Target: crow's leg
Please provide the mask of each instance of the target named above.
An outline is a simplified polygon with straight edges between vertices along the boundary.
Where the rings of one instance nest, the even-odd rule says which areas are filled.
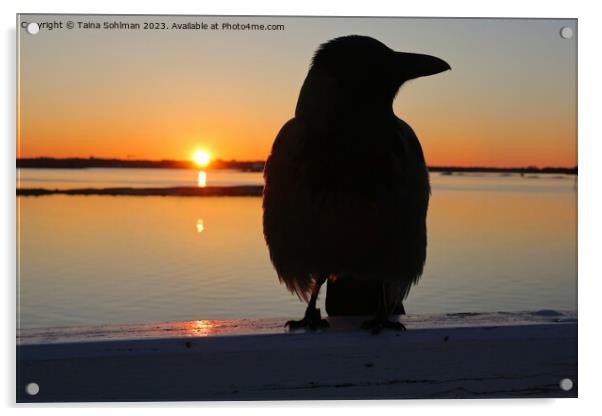
[[[362,323],[362,328],[371,330],[372,334],[378,334],[383,328],[405,331],[406,327],[400,322],[389,321],[389,317],[393,309],[387,306],[387,295],[384,280],[381,285],[377,311],[373,318]]]
[[[293,321],[293,320],[286,322],[285,326],[288,326],[292,330],[302,328],[307,328],[313,330],[329,327],[328,322],[324,319],[321,318],[320,310],[316,308],[316,302],[321,287],[328,277],[328,275],[320,275],[317,279],[314,287],[312,291],[311,297],[305,312],[304,318],[298,321]]]

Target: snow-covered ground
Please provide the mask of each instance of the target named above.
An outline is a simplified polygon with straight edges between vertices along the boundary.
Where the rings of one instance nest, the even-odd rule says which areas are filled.
[[[357,328],[363,318],[329,318],[331,328],[323,331],[287,333],[283,326],[286,319],[211,321],[201,320],[171,323],[21,330],[17,337],[18,401],[92,401],[346,399],[487,397],[577,397],[577,314],[573,312],[545,310],[532,312],[504,313],[464,313],[440,315],[411,315],[402,317],[408,332],[385,331],[376,336]],[[39,394],[30,397],[24,387],[33,382],[39,384]],[[574,384],[569,392],[560,388],[560,382],[568,377]]]

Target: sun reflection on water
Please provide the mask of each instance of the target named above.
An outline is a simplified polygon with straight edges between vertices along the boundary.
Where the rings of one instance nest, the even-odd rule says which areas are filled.
[[[206,172],[202,171],[199,171],[198,176],[198,187],[206,187],[207,185],[207,176]]]
[[[196,228],[198,233],[202,233],[203,232],[205,228],[203,219],[198,219],[196,224]]]
[[[215,331],[215,325],[211,321],[207,320],[198,320],[192,321],[188,324],[188,331],[190,335],[199,336],[207,336],[212,335]]]

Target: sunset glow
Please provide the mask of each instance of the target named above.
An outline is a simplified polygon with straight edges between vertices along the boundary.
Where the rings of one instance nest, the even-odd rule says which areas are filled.
[[[296,102],[315,49],[323,42],[347,32],[371,35],[394,49],[433,54],[448,61],[453,69],[434,76],[415,79],[402,86],[392,106],[395,114],[410,124],[420,140],[428,166],[491,166],[495,167],[552,166],[571,167],[577,165],[576,42],[556,36],[561,27],[575,25],[572,20],[452,19],[329,19],[293,18],[289,30],[273,37],[256,34],[249,37],[216,35],[208,42],[195,34],[181,31],[134,32],[106,31],[101,34],[91,30],[74,36],[68,31],[56,31],[50,36],[23,36],[20,40],[18,88],[19,93],[17,158],[55,157],[59,158],[82,157],[152,160],[192,160],[201,169],[217,159],[245,161],[266,160],[280,128],[295,115]],[[249,18],[252,23],[274,23],[274,18]],[[159,57],[150,68],[144,62]],[[131,20],[143,23],[142,15]],[[173,62],[187,62],[182,66],[174,66]]]

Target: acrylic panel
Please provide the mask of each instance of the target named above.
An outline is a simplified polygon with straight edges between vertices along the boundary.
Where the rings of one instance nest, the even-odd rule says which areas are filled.
[[[184,401],[577,397],[577,19],[561,19],[21,14],[17,16],[17,402]]]

